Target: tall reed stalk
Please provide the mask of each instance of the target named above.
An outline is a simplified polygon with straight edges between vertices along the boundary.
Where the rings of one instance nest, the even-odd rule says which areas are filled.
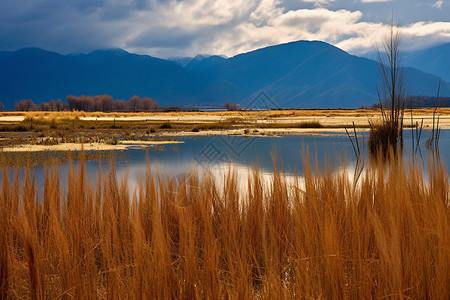
[[[416,164],[407,167],[397,160],[387,162],[380,160],[367,166],[356,186],[347,172],[334,173],[330,170],[318,175],[306,164],[304,182],[297,177],[293,184],[277,169],[271,181],[264,180],[259,169],[253,169],[245,191],[239,189],[239,176],[231,169],[225,177],[223,186],[218,186],[211,175],[191,176],[177,185],[162,174],[155,177],[149,165],[144,179],[133,192],[127,188],[127,178],[117,178],[112,163],[108,174],[100,174],[94,186],[86,171],[83,160],[78,168],[70,167],[68,171],[68,186],[62,185],[57,166],[46,167],[44,191],[37,191],[33,170],[28,167],[22,180],[18,168],[2,168],[3,180],[0,191],[0,294],[2,298],[65,299],[119,298],[144,299],[156,298],[169,299],[263,298],[267,299],[290,298],[356,299],[383,298],[450,299],[450,213],[448,174],[438,161],[430,159],[427,179]]]

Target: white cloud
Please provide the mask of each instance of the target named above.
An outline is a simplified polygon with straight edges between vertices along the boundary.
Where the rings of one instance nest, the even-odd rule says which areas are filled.
[[[388,24],[361,21],[364,14],[360,11],[339,10],[335,11],[324,8],[288,10],[277,0],[190,0],[186,2],[173,1],[168,4],[159,4],[157,11],[139,12],[136,23],[140,26],[131,26],[132,31],[124,40],[122,46],[131,51],[166,57],[170,55],[193,55],[200,53],[222,54],[230,56],[271,45],[299,40],[321,40],[335,45],[349,52],[358,53],[375,50],[386,34]],[[404,38],[404,47],[408,49],[439,41],[450,41],[450,22],[418,22],[402,27]]]
[[[322,7],[327,5],[331,2],[333,2],[336,0],[303,0],[303,2],[309,3],[313,3],[315,7]]]
[[[393,0],[361,0],[362,3],[368,3],[383,2],[389,2]]]
[[[271,45],[299,40],[320,40],[330,43],[353,53],[375,50],[387,31],[387,25],[381,22],[369,22],[362,11],[354,9],[331,10],[323,7],[316,7],[312,9],[288,9],[282,0],[150,0],[105,2],[101,0],[79,0],[87,4],[79,9],[66,2],[51,0],[40,0],[40,5],[35,4],[37,0],[24,0],[29,6],[21,5],[21,10],[13,9],[17,2],[13,0],[5,0],[10,7],[7,11],[0,11],[0,32],[0,40],[3,47],[13,50],[23,47],[35,46],[59,52],[87,51],[108,47],[120,47],[129,51],[161,57],[178,56],[189,56],[201,53],[232,55]],[[412,22],[402,27],[404,35],[404,47],[409,49],[441,42],[450,42],[450,22]],[[320,0],[313,3],[324,5],[332,2]],[[53,14],[55,2],[60,13]],[[361,2],[370,0],[353,1],[362,7]],[[124,5],[132,6],[125,9]]]
[[[433,5],[431,6],[441,10],[442,9],[443,1],[441,0],[437,1]]]

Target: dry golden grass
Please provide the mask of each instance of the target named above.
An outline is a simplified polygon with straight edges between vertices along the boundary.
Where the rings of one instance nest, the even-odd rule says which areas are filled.
[[[114,112],[110,113],[98,112],[70,111],[54,112],[0,112],[0,117],[13,116],[23,116],[27,118],[52,117],[65,119],[69,119],[77,117],[114,117],[118,118],[123,117],[161,116],[220,116],[243,117],[285,117],[308,116],[328,117],[339,116],[359,117],[375,116],[379,115],[380,111],[376,109],[300,109],[296,110],[276,110],[254,111],[228,111],[206,112],[185,111],[169,112],[140,112],[136,113]],[[432,115],[434,108],[422,108],[413,110],[414,115]],[[450,115],[450,108],[439,108],[439,112],[444,115]]]
[[[67,131],[118,130],[126,129],[141,130],[151,128],[170,133],[191,132],[201,132],[205,131],[258,128],[265,129],[275,129],[282,128],[289,129],[286,133],[295,131],[300,133],[302,128],[318,128],[317,124],[320,123],[320,127],[332,130],[338,130],[355,126],[359,130],[366,129],[381,120],[380,110],[358,109],[349,110],[335,109],[328,110],[282,110],[248,111],[193,112],[154,112],[132,113],[112,113],[92,112],[88,113],[76,111],[72,112],[0,112],[0,132],[43,132],[47,135],[50,131],[61,130]],[[432,127],[432,109],[415,109],[413,113],[414,123],[423,121],[423,128],[427,129]],[[450,108],[439,108],[440,128],[450,128]],[[408,111],[404,126],[411,127],[411,123]],[[161,128],[161,125],[170,122],[170,128]]]
[[[40,198],[33,179],[33,171],[28,168],[22,180],[17,170],[2,168],[3,180],[0,192],[0,298],[65,298],[86,299],[99,298],[170,299],[221,298],[244,299],[254,298],[355,299],[383,298],[450,299],[450,221],[448,176],[441,164],[431,161],[427,183],[420,169],[411,165],[409,172],[402,164],[394,162],[384,166],[381,162],[367,167],[357,185],[344,173],[334,174],[330,171],[316,175],[306,166],[305,185],[290,186],[282,173],[275,171],[273,183],[264,181],[259,170],[253,170],[248,183],[248,191],[239,191],[236,175],[231,169],[224,180],[224,186],[217,186],[213,178],[193,176],[179,185],[160,174],[156,183],[149,167],[144,181],[130,197],[126,177],[118,181],[112,165],[110,173],[98,177],[94,188],[82,163],[80,169],[69,168],[67,188],[63,187],[57,168],[46,168],[44,189]]]

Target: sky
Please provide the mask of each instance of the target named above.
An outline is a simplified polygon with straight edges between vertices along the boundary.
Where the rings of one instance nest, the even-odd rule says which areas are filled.
[[[300,40],[319,40],[327,42],[353,54],[362,55],[376,50],[383,40],[393,17],[394,23],[399,25],[402,36],[403,49],[407,51],[419,49],[450,41],[450,0],[223,0],[39,0],[0,0],[0,50],[12,51],[27,47],[37,47],[64,54],[75,53],[85,53],[98,49],[121,48],[131,52],[164,58],[180,56],[194,56],[198,54],[213,54],[231,56],[271,45]]]

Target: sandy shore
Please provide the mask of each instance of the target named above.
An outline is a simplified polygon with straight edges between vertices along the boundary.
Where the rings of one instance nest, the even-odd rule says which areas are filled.
[[[240,115],[230,114],[225,113],[222,115],[189,115],[169,116],[165,115],[143,116],[119,117],[115,118],[111,117],[83,117],[79,120],[94,121],[141,121],[178,122],[200,124],[214,122],[223,122],[233,120],[239,120],[253,123],[257,127],[260,125],[275,124],[279,125],[297,123],[317,121],[323,126],[330,131],[340,131],[344,129],[334,127],[343,126],[352,127],[354,122],[356,127],[361,127],[368,126],[370,122],[376,123],[381,121],[380,116],[375,114],[359,115],[316,115],[304,116],[306,115],[290,116],[286,115],[268,117],[248,115],[244,114]],[[413,119],[413,123],[424,121],[424,128],[432,126],[433,116],[429,114],[414,114]],[[439,124],[442,129],[450,129],[450,115],[439,114]],[[410,116],[406,114],[405,119],[405,125],[410,125],[411,121]],[[304,130],[297,131],[302,134]],[[289,130],[291,135],[294,131]]]
[[[215,130],[206,130],[198,132],[186,131],[171,132],[161,133],[160,136],[174,137],[193,136],[208,136],[227,135],[234,136],[257,137],[273,137],[275,136],[280,137],[286,135],[331,135],[342,134],[346,135],[345,128],[255,128],[247,131],[246,129],[237,129]],[[370,129],[364,128],[357,129],[357,133],[366,132]]]
[[[20,122],[24,120],[25,118],[25,116],[0,116],[0,122]]]
[[[171,144],[175,144],[184,143],[181,141],[126,141],[116,144],[118,145],[113,145],[102,143],[89,143],[85,144],[77,143],[65,143],[54,145],[37,145],[27,144],[17,145],[9,147],[0,148],[0,152],[27,152],[50,151],[79,151],[83,150],[88,151],[99,151],[122,150],[126,150],[138,148],[148,148],[162,145]]]

